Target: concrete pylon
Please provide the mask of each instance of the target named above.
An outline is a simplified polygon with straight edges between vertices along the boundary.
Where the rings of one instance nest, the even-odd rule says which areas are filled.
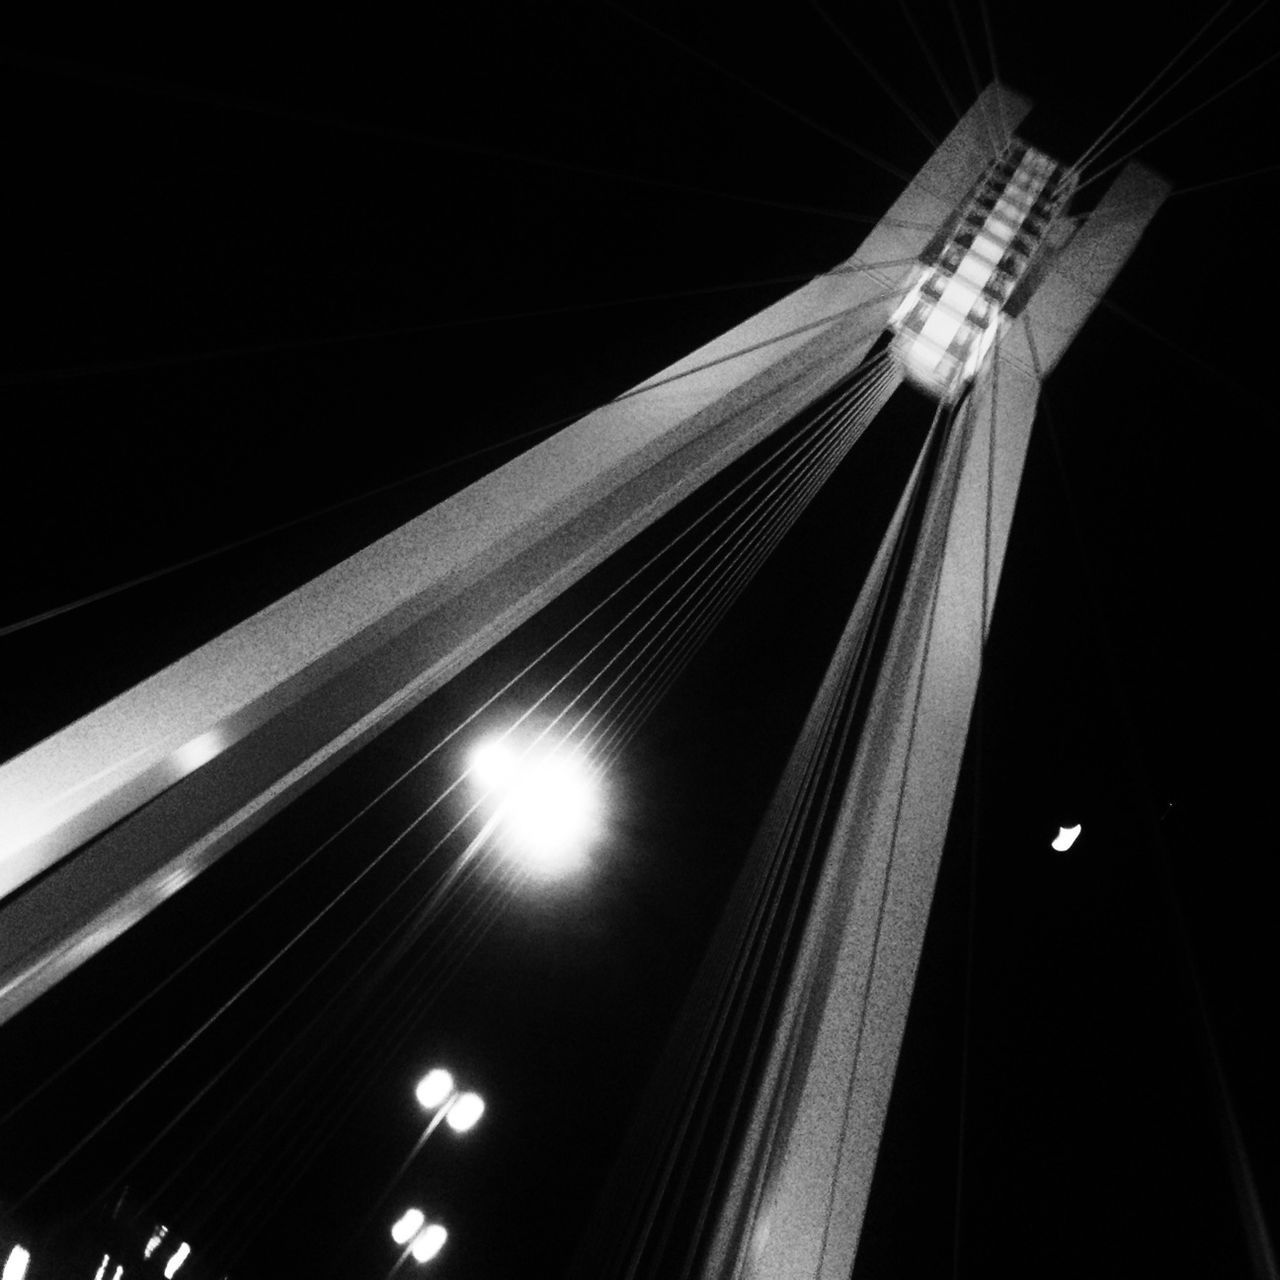
[[[1041,377],[1054,367],[1133,249],[1169,187],[1138,165],[1125,169],[1087,220],[1068,228],[1071,237],[963,403],[933,477],[908,575],[829,842],[781,1012],[701,1272],[720,1280],[847,1280],[854,1263],[973,707],[981,661],[1033,422]]]
[[[150,911],[307,788],[703,483],[855,370],[884,325],[923,246],[992,157],[985,115],[999,92],[1003,119],[1016,125],[1028,104],[994,86],[969,112],[851,258],[182,659],[0,767],[0,1021],[4,1021]]]

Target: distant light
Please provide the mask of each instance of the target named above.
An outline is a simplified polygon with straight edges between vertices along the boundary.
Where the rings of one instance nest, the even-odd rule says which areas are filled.
[[[6,1260],[3,1272],[0,1275],[0,1280],[22,1280],[26,1276],[30,1257],[29,1253],[24,1247],[14,1244]]]
[[[117,1267],[113,1275],[112,1280],[121,1280],[124,1270],[123,1264],[117,1265]]]
[[[444,1068],[434,1068],[427,1073],[417,1085],[415,1095],[421,1106],[428,1110],[433,1110],[441,1105],[454,1091],[454,1083],[452,1075]]]
[[[144,1257],[149,1259],[167,1235],[167,1227],[164,1225],[157,1225],[153,1232],[144,1249]]]
[[[431,1224],[421,1231],[414,1240],[411,1249],[412,1256],[417,1262],[424,1263],[430,1261],[441,1251],[447,1239],[447,1230],[440,1224]]]
[[[183,1264],[191,1252],[189,1244],[182,1242],[169,1260],[164,1269],[164,1276],[170,1280]]]
[[[425,1220],[425,1215],[418,1208],[409,1208],[392,1227],[391,1234],[394,1242],[398,1244],[405,1244],[421,1229]]]
[[[534,870],[555,875],[579,865],[601,826],[601,801],[597,784],[585,758],[575,752],[537,744],[519,749],[500,739],[480,743],[471,757],[470,772],[483,791],[494,796],[501,819],[497,837],[502,845]]]
[[[1070,849],[1082,831],[1082,824],[1077,824],[1073,827],[1060,827],[1058,835],[1053,839],[1051,846],[1055,851],[1064,852]]]
[[[95,1274],[94,1280],[103,1280],[106,1269],[110,1261],[110,1254],[105,1254]]]
[[[461,1094],[450,1107],[446,1115],[446,1122],[456,1132],[463,1133],[474,1127],[485,1111],[485,1103],[479,1095],[473,1092]]]

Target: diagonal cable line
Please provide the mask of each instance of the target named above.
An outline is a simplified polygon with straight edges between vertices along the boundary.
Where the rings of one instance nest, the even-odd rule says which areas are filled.
[[[23,1194],[22,1203],[28,1199],[44,1185],[93,1139],[173,1062],[230,1009],[233,1004],[259,981],[261,977],[285,955],[342,901],[360,883],[450,794],[465,780],[465,773],[458,778],[409,825],[405,828],[341,890],[300,930],[226,1000],[219,1007],[195,1032],[190,1035],[96,1125],[83,1135],[75,1145],[33,1185]],[[522,714],[512,727],[512,731],[530,717],[564,681],[587,660],[622,623],[620,622],[599,641]],[[540,732],[536,741],[540,741],[552,732],[573,706],[613,663],[619,654],[606,665],[550,724]],[[462,826],[484,801],[478,799],[433,847],[427,857],[439,850]],[[328,967],[338,953],[333,953],[312,977],[311,981]],[[327,845],[342,831],[351,826],[349,822],[323,842]],[[623,618],[623,623],[641,606],[637,605]],[[284,1009],[280,1008],[268,1023],[268,1027]],[[42,1085],[35,1092],[41,1091],[46,1085]],[[247,1049],[248,1043],[241,1050]]]
[[[1087,164],[1098,149],[1137,105],[1146,97],[1201,36],[1231,4],[1232,0],[1225,0],[1148,82],[1091,144],[1085,150],[1071,167],[1078,173]]]
[[[1255,177],[1280,171],[1280,164],[1272,164],[1247,171],[1229,175],[1189,186],[1181,186],[1170,192],[1171,196],[1195,193],[1220,186],[1250,179]]]
[[[607,771],[623,747],[684,668],[702,642],[699,634],[690,639],[688,648],[675,651],[667,656],[669,667],[652,682],[649,690],[638,687],[617,700],[608,710],[609,726],[593,744],[593,754],[599,754],[601,771]],[[882,370],[870,391],[853,404],[846,420],[856,423],[871,402],[871,415],[878,407],[887,374]],[[842,434],[835,436],[830,448],[839,448],[838,461],[856,441],[865,422],[853,428],[848,439]],[[806,504],[817,489],[807,489],[801,496]],[[830,470],[828,466],[824,466],[817,484],[823,483]]]
[[[825,137],[903,181],[911,182],[913,175],[813,119],[675,36],[625,8],[614,0],[604,0],[608,7],[651,34],[701,63]]]
[[[628,697],[632,705],[621,711],[599,744],[603,769],[610,769],[632,739],[642,728],[648,717],[691,662],[704,640],[723,615],[718,611],[706,625],[705,631],[692,636],[686,647],[673,655],[666,670],[657,678],[651,691],[638,697]],[[858,421],[839,456],[824,472],[817,485],[803,496],[807,504],[844,454],[857,440],[882,402],[897,384],[891,378],[882,380],[876,389],[866,420]],[[734,601],[730,600],[723,606],[726,611]]]
[[[834,469],[834,463],[829,460],[774,522],[759,550],[744,558],[740,571],[704,603],[704,611],[686,637],[668,654],[657,654],[652,665],[656,670],[647,689],[642,684],[618,698],[618,719],[612,739],[606,733],[599,745],[602,772],[611,768],[618,755],[654,708],[662,699],[752,580],[757,572]]]
[[[71,1065],[103,1040],[239,924],[258,906],[298,875],[311,862],[486,711],[508,693],[552,653],[635,582],[676,544],[690,535],[763,473],[791,446],[787,442],[752,469],[670,541],[647,560],[479,706],[411,764],[294,867],[264,895],[189,956],[107,1028],[33,1090],[0,1115],[0,1125],[10,1120],[15,1113],[60,1078]],[[517,724],[527,718],[633,615],[634,607],[528,709]],[[733,518],[731,512],[697,543],[658,584],[659,588]],[[652,596],[652,590],[640,603]]]
[[[394,1014],[389,1014],[378,1020],[393,1026],[398,1020]],[[578,726],[573,726],[565,736],[567,741],[572,736]],[[591,715],[590,709],[578,724],[580,724]],[[760,541],[757,537],[756,542]]]
[[[645,1179],[648,1206],[640,1226],[633,1226],[626,1243],[632,1261],[626,1275],[632,1274],[653,1233],[661,1205],[667,1197],[690,1129],[699,1118],[698,1099],[705,1092],[734,1007],[733,996],[750,970],[740,958],[730,955],[719,965],[718,991],[704,1010],[699,1047],[691,1060],[680,1106],[668,1122],[667,1135],[657,1152],[658,1171],[650,1170]],[[757,931],[763,920],[776,914],[776,901],[771,905],[768,887],[776,882],[779,867],[777,855],[785,851],[785,844],[778,844],[773,851],[775,856],[757,877],[755,892],[737,914],[748,930]],[[855,417],[874,414],[865,404]],[[793,809],[786,820],[789,828],[795,817]],[[667,1235],[665,1231],[656,1248],[661,1249]]]
[[[45,74],[84,80],[149,96],[163,96],[235,113],[258,115],[358,136],[366,136],[524,165],[603,178],[610,181],[843,220],[861,221],[864,217],[832,209],[698,186],[676,181],[620,171],[458,139],[436,137],[411,130],[352,120],[345,117],[288,107],[282,104],[230,96],[189,86],[85,67],[71,62],[0,50],[0,60]]]
[[[935,150],[940,146],[940,141],[900,94],[881,74],[872,62],[859,50],[845,30],[839,26],[817,0],[810,0],[811,7],[818,16],[834,33],[847,50],[899,108],[916,129],[921,133]]]
[[[963,1232],[964,1187],[966,1168],[969,1098],[971,1093],[973,1021],[977,937],[979,865],[981,842],[981,819],[984,704],[983,662],[990,626],[991,604],[991,552],[1000,358],[1000,342],[998,337],[991,365],[991,384],[984,500],[983,553],[977,647],[977,669],[971,725],[973,773],[973,784],[962,1015],[952,1246],[953,1280],[960,1280]]]
[[[1108,295],[1103,295],[1099,301],[1107,310],[1125,321],[1136,329],[1202,369],[1214,375],[1236,394],[1261,406],[1262,402],[1249,387],[1228,376],[1217,366],[1208,361],[1196,351],[1185,346],[1139,318]]]
[[[598,410],[642,394],[849,315],[881,299],[876,299],[834,312],[829,317],[809,323],[658,380],[646,382],[588,409],[578,411],[429,467],[291,519],[241,537],[182,560],[1,626],[0,639],[172,574],[295,527],[400,488],[526,440],[545,436]],[[813,277],[796,277],[803,280],[813,280],[833,275],[854,274],[906,265],[915,259],[900,259],[881,263],[836,268]]]
[[[1224,1156],[1236,1196],[1236,1207],[1257,1280],[1279,1280],[1280,1270],[1259,1196],[1250,1156],[1240,1127],[1234,1099],[1206,1001],[1195,954],[1166,857],[1161,857],[1164,841],[1151,799],[1156,792],[1106,611],[1075,494],[1046,396],[1041,404],[1086,595],[1110,679],[1112,696],[1125,732],[1122,737],[1129,770],[1140,791],[1147,797],[1139,815],[1151,829],[1145,847],[1153,862],[1178,957],[1180,978],[1192,1009],[1192,1023],[1204,1060],[1205,1082],[1218,1117]],[[1029,321],[1026,326],[1030,355],[1043,384],[1038,349]]]
[[[948,86],[947,81],[929,46],[910,11],[908,0],[898,0],[898,5],[903,17],[913,36],[932,74],[933,81],[938,87],[950,109],[959,122],[964,113]]]
[[[986,42],[994,80],[998,90],[1001,82],[996,53],[996,47],[988,8],[987,0],[979,0],[979,4]],[[996,112],[1001,134],[1006,147],[1011,137],[1011,132],[1005,119],[1003,106],[999,93],[996,93]]]
[[[1088,163],[1094,163],[1157,106],[1170,93],[1202,64],[1267,4],[1269,0],[1260,0],[1259,4],[1249,11],[1212,44],[1153,99],[1131,120],[1100,145],[1096,143]],[[1081,171],[1084,163],[1083,159],[1073,166]]]
[[[826,439],[820,439],[803,463],[811,476],[816,469],[815,463],[822,467],[825,475],[826,461],[834,450],[839,450],[842,456],[854,441],[845,439],[845,424],[865,410],[868,403],[876,395],[878,386],[885,376],[881,364],[881,371],[868,380],[872,382],[870,388],[865,387],[868,379],[861,379],[861,390],[855,384],[855,394],[850,398],[845,398],[833,405],[830,410],[817,420],[814,430],[823,430]],[[616,720],[617,712],[616,705],[607,713]],[[826,424],[834,418],[835,428],[828,429]]]
[[[888,904],[889,889],[907,786],[907,779],[918,726],[926,671],[931,649],[944,566],[940,557],[930,585],[928,611],[918,668],[913,685],[911,712],[902,764],[896,789],[897,795],[872,937],[868,951],[869,959],[858,1000],[858,1022],[850,1058],[851,1064],[836,1148],[838,1161],[847,1145],[853,1094],[858,1077],[858,1063],[867,1014],[869,994],[880,955],[879,942]],[[823,1264],[827,1254],[836,1193],[836,1179],[832,1178],[824,1214],[819,1257]],[[953,408],[943,421],[944,404],[940,400],[930,431],[931,438],[942,424],[944,446],[950,441],[956,413]],[[950,494],[943,510],[950,509],[963,467],[957,458]]]
[[[213,1080],[201,1090],[199,1094],[185,1107],[169,1120],[170,1121],[152,1141],[147,1146],[142,1153],[137,1156],[130,1163],[117,1177],[122,1179],[139,1161],[146,1153],[154,1147],[158,1139],[174,1127],[174,1126],[191,1108],[208,1090],[216,1081],[220,1077],[224,1074],[231,1064],[229,1063],[224,1065],[223,1069],[219,1071]],[[323,1015],[329,1006],[327,1004],[313,1019],[313,1024]],[[332,996],[329,1005],[335,999],[337,994],[341,994],[341,990],[345,990],[352,979],[350,977],[340,990],[333,998]],[[398,886],[388,897],[387,901],[390,901],[393,897],[397,896],[402,886]],[[477,841],[473,842],[473,849],[483,842],[485,836],[477,837]],[[572,727],[566,735],[566,739],[572,736],[577,726]],[[239,1058],[244,1050],[248,1046],[242,1046],[241,1050],[234,1057]],[[433,890],[433,896],[438,895],[438,890]],[[574,699],[575,703],[581,696],[581,693]],[[394,1024],[394,1019],[390,1019],[389,1022]],[[327,961],[324,967],[329,967]],[[583,722],[580,719],[579,724]],[[399,949],[403,951],[403,947]],[[254,1039],[258,1038],[255,1035]]]
[[[1280,50],[1276,50],[1230,82],[1224,87],[1208,97],[1147,138],[1122,156],[1091,175],[1076,188],[1076,196],[1090,185],[1123,165],[1160,138],[1253,77],[1280,57]]]
[[[962,53],[977,100],[982,101],[983,86],[965,34],[961,17],[956,4],[956,0],[949,0],[949,8]],[[982,115],[993,155],[1000,155],[1007,140],[1001,138],[1000,133],[992,124],[988,107],[984,104]]]
[[[824,271],[791,274],[631,296],[601,299],[564,305],[425,322],[385,328],[217,348],[152,357],[96,362],[88,364],[0,372],[0,386],[24,385],[36,382],[110,376],[228,360],[245,360],[264,355],[315,350],[516,321],[541,319],[612,308],[678,300],[794,283],[802,284],[827,275],[851,273],[852,268],[838,267]],[[876,219],[868,217],[857,221],[917,230],[933,230],[930,224],[903,219]]]

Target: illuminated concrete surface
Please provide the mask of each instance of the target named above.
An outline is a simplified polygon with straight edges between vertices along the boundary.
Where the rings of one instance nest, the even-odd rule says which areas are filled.
[[[0,905],[0,1020],[8,1017],[159,904],[375,733],[385,728],[679,501],[854,370],[884,325],[916,257],[991,157],[973,108],[885,217],[919,222],[916,228],[879,223],[845,265],[813,281],[179,661],[0,767],[0,897],[54,868],[26,894]],[[1006,93],[1005,116],[1016,123],[1027,106]]]

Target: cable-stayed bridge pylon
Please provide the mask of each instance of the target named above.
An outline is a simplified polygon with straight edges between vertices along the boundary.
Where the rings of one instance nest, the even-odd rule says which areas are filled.
[[[1087,220],[1074,218],[1052,165],[1011,135],[1031,109],[1024,97],[990,85],[849,259],[0,768],[0,1022],[12,1017],[687,496],[850,377],[889,327],[899,372],[938,396],[937,417],[839,646],[774,805],[791,805],[820,744],[841,741],[823,820],[809,823],[814,870],[761,1029],[724,1155],[715,1162],[707,1207],[684,1236],[707,1276],[846,1277],[852,1265],[966,736],[1041,380],[1051,372],[1137,242],[1168,188],[1136,163],[1124,168]],[[648,1193],[628,1257],[639,1266],[662,1237],[642,1225],[666,1210]]]

